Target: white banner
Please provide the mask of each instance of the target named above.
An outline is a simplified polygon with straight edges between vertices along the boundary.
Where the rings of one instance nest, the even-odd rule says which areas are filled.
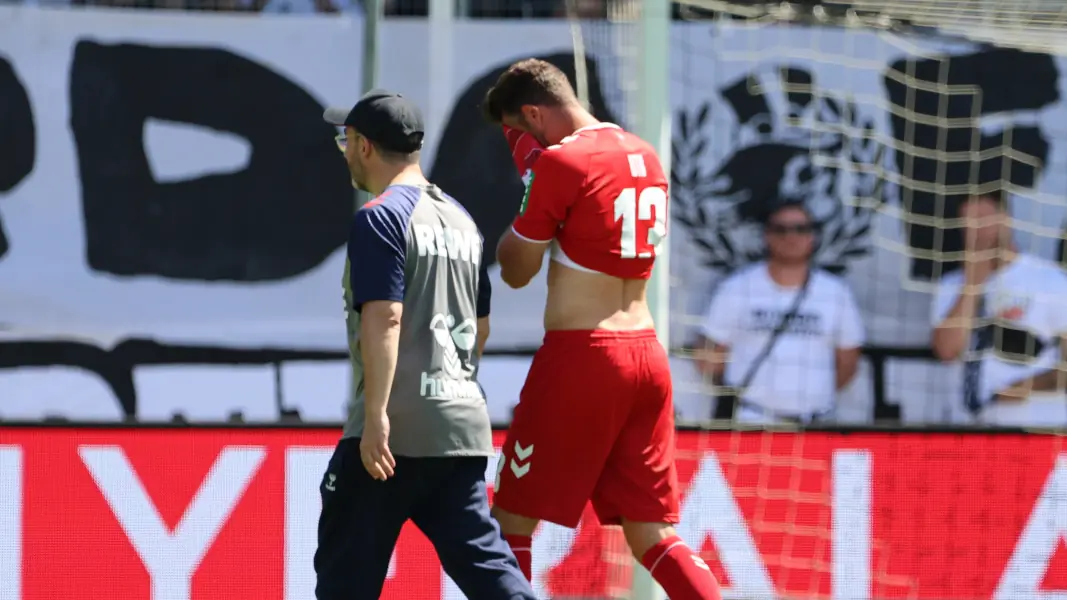
[[[2,7],[0,11],[0,221],[0,330],[7,340],[76,340],[106,350],[133,338],[180,345],[343,351],[340,281],[352,197],[343,163],[320,116],[323,105],[352,103],[359,91],[362,23],[347,17],[248,16]],[[951,251],[959,241],[916,226],[923,216],[946,216],[956,200],[933,191],[958,192],[973,179],[965,162],[939,170],[934,158],[1006,146],[1018,159],[1013,166],[983,165],[983,172],[1008,173],[1021,192],[1012,208],[1021,220],[1019,243],[1026,250],[1052,259],[1067,212],[1067,133],[1054,124],[1067,122],[1062,59],[852,30],[677,24],[672,31],[674,152],[671,231],[673,340],[686,342],[717,278],[758,256],[758,234],[752,220],[761,203],[784,197],[803,197],[825,224],[819,261],[852,283],[875,345],[926,345],[931,281],[941,274],[940,264],[910,258],[913,249]],[[403,92],[424,107],[430,122],[424,164],[433,179],[471,209],[491,245],[509,224],[522,193],[497,131],[480,119],[478,102],[501,69],[519,57],[542,56],[573,72],[571,29],[563,22],[388,21],[382,26],[381,85]],[[626,121],[625,90],[636,84],[612,26],[586,24],[593,106],[605,118]],[[532,349],[540,343],[544,276],[522,291],[511,290],[496,279],[490,349]],[[937,395],[930,373],[912,394]],[[135,379],[132,393],[140,404],[150,388]],[[232,375],[245,367],[215,367]],[[273,379],[259,393],[277,391]]]

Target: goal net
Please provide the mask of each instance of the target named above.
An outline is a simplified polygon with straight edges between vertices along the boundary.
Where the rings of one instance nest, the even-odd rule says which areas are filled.
[[[763,230],[756,217],[775,201],[802,201],[821,226],[813,259],[821,268],[840,277],[856,298],[868,348],[852,383],[835,395],[833,418],[844,424],[941,425],[973,422],[963,402],[963,373],[958,365],[938,363],[929,351],[938,288],[959,272],[964,246],[959,206],[970,195],[1006,192],[1018,251],[1052,265],[1067,260],[1067,4],[1053,0],[873,0],[784,3],[692,0],[676,3],[669,35],[671,144],[670,331],[679,422],[697,429],[679,433],[679,465],[686,490],[680,532],[705,558],[733,598],[1036,598],[1067,591],[1067,444],[1054,435],[982,433],[785,431],[713,423],[716,389],[696,367],[706,313],[719,282],[763,256]],[[633,127],[639,118],[640,63],[649,50],[641,28],[642,3],[636,0],[607,1],[600,16],[572,1],[567,4],[574,31],[577,85],[598,115]],[[1046,341],[1010,325],[1034,303],[1049,304],[1039,291],[1012,298],[997,316],[1002,333],[992,351],[1036,370],[1054,364],[1056,351]],[[1067,401],[1051,394],[1030,401],[1028,412],[1003,416],[993,424],[1067,428]],[[799,354],[785,389],[821,385],[809,356]],[[625,548],[617,542],[608,549],[620,573],[627,573]],[[646,597],[616,586],[620,597]]]

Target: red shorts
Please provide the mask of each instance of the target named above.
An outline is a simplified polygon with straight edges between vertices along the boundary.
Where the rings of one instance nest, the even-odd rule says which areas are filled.
[[[623,518],[631,521],[677,523],[679,516],[679,492],[674,462],[675,436],[671,378],[667,354],[651,330],[621,332],[597,331],[549,331],[533,360],[498,464],[494,503],[507,512],[575,528],[589,500],[602,524],[619,524]]]

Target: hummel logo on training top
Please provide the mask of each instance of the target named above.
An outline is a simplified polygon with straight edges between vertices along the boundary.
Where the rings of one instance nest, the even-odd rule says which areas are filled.
[[[327,475],[328,480],[326,484],[325,482],[324,488],[329,491],[336,491],[335,483],[337,478],[336,475],[331,473]]]
[[[457,317],[448,313],[438,313],[433,316],[430,323],[430,329],[439,350],[441,372],[437,373],[421,372],[420,392],[423,397],[454,399],[465,398],[478,399],[483,397],[483,393],[477,381],[472,379],[476,367],[471,362],[477,341],[477,325],[474,319],[465,319],[457,324]]]
[[[517,479],[523,477],[529,472],[531,465],[529,459],[532,455],[535,446],[531,444],[525,448],[516,440],[514,447],[515,458],[510,461],[509,466],[513,474]]]

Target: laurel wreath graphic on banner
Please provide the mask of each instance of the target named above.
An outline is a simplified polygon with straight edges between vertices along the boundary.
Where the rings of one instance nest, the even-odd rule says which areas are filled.
[[[885,177],[882,167],[886,147],[878,141],[873,120],[861,120],[853,103],[823,97],[821,109],[810,118],[826,142],[816,151],[800,153],[806,171],[822,173],[830,183],[822,193],[837,202],[828,219],[820,219],[821,232],[815,260],[823,269],[836,273],[845,271],[849,262],[870,252],[869,236],[877,209],[885,200]],[[689,230],[693,243],[704,252],[703,265],[728,272],[763,258],[763,252],[758,224],[740,207],[737,199],[723,197],[718,170],[728,157],[712,157],[711,102],[705,102],[692,109],[678,111],[672,143],[672,218]],[[781,145],[772,126],[765,136],[764,143]],[[798,119],[794,118],[786,124],[796,129]],[[809,202],[809,197],[797,197],[799,201]],[[758,148],[759,142],[746,148]]]

